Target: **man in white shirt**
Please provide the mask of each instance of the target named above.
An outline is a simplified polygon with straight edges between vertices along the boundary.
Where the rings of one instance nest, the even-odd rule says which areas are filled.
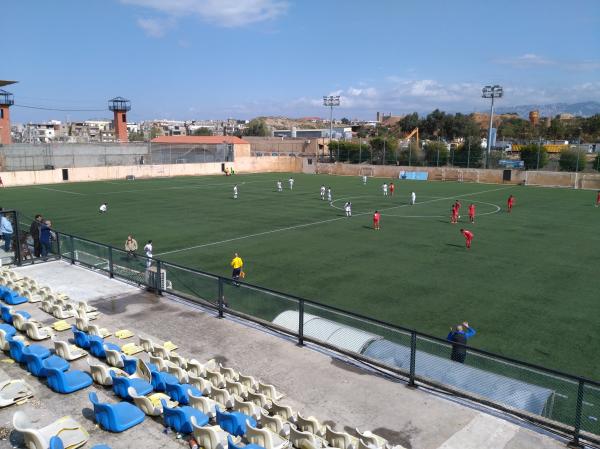
[[[387,183],[384,183],[382,186],[383,194],[384,196],[388,196],[388,187]]]
[[[233,198],[236,199],[238,198],[238,188],[237,183],[235,186],[234,184],[233,191]]]
[[[328,187],[327,190],[327,196],[329,203],[332,203],[332,192],[330,187]]]
[[[151,260],[153,256],[152,251],[153,253],[153,247],[152,240],[148,240],[147,244],[144,247],[144,251],[147,258],[146,263],[146,267],[148,268],[151,266],[152,262]]]
[[[321,200],[325,200],[326,188],[323,184],[320,189],[320,194]]]
[[[344,207],[346,215],[346,217],[351,217],[352,215],[352,213],[351,209],[352,205],[350,201],[346,202]]]
[[[282,192],[283,190],[282,188],[282,184],[281,180],[278,180],[276,186],[277,184],[277,190],[278,192]]]
[[[416,200],[416,196],[415,192],[411,192],[410,200],[410,204],[413,205],[414,205]]]
[[[363,184],[366,185],[367,183],[367,177],[368,176],[364,175],[362,177]]]
[[[100,207],[99,206],[99,211],[100,213],[104,213],[107,212],[107,203],[102,203]]]
[[[294,180],[293,176],[292,178],[291,176],[289,179],[289,184],[290,190],[293,190]]]

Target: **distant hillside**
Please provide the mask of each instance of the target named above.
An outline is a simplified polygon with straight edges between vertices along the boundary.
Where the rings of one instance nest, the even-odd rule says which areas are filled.
[[[572,104],[566,103],[540,104],[536,105],[535,104],[506,107],[505,106],[496,108],[497,114],[515,113],[524,118],[528,118],[529,111],[538,110],[543,117],[553,117],[559,114],[564,113],[572,114],[578,116],[588,117],[596,114],[600,114],[600,102],[592,101],[587,102],[573,103]]]

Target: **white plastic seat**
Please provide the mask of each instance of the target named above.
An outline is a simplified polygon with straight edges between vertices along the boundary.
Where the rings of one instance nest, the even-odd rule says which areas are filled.
[[[378,449],[382,449],[388,446],[388,440],[382,437],[375,434],[368,430],[361,432],[357,427],[355,430],[359,436],[359,440],[363,441],[364,445],[368,446],[372,446]]]
[[[212,383],[214,387],[219,388],[223,388],[225,385],[225,379],[223,375],[219,372],[217,371],[213,371],[209,369],[206,369],[206,378]]]
[[[284,421],[288,421],[294,423],[296,422],[296,415],[290,406],[278,404],[276,401],[273,401],[270,409],[269,409],[271,416],[280,416]]]
[[[90,368],[90,373],[94,381],[99,384],[105,386],[110,386],[114,383],[110,374],[111,371],[120,376],[124,375],[124,376],[128,375],[125,372],[117,368],[107,366],[103,364],[99,364],[91,363],[88,357],[87,361]]]
[[[258,422],[261,418],[263,409],[253,403],[248,401],[244,401],[243,398],[237,395],[232,395],[233,399],[233,410],[238,411],[247,415],[254,417]]]
[[[248,391],[247,394],[247,400],[254,403],[255,404],[262,408],[266,409],[270,409],[272,405],[272,402],[264,395],[263,394],[250,391]]]
[[[87,355],[87,352],[81,349],[74,346],[70,346],[67,342],[56,340],[54,342],[55,350],[56,354],[64,359],[68,361],[76,360],[83,357]]]
[[[216,406],[220,405],[216,401],[205,396],[195,396],[192,391],[188,392],[189,400],[189,405],[201,411],[205,414],[212,419],[216,417]]]
[[[47,313],[52,314],[52,310],[54,306],[54,302],[52,300],[46,299],[44,300],[42,300],[41,307],[43,311]]]
[[[239,373],[235,370],[232,368],[225,367],[221,364],[219,364],[220,371],[224,378],[233,381],[237,381],[239,378]]]
[[[106,355],[106,361],[108,365],[118,368],[124,368],[124,362],[119,351],[111,349],[110,349],[105,345],[104,344],[104,348]]]
[[[0,383],[0,409],[11,405],[33,396],[33,391],[29,385],[22,379],[10,379]]]
[[[88,321],[91,321],[97,319],[99,315],[99,312],[86,312],[85,310],[74,308],[74,316],[78,316],[82,318],[87,318]]]
[[[251,443],[257,444],[267,449],[283,449],[289,446],[289,441],[286,439],[268,429],[259,429],[254,427],[248,422],[246,426],[247,431],[245,435],[246,439]]]
[[[189,373],[190,372],[196,376],[200,376],[205,377],[207,368],[213,370],[215,370],[217,366],[215,360],[213,359],[208,360],[206,363],[202,363],[195,359],[190,359],[192,360],[188,360],[188,364],[187,368]]]
[[[198,426],[196,419],[193,415],[191,421],[193,432],[193,436],[199,446],[205,449],[227,449],[228,445],[227,436],[230,435],[218,425],[212,426]]]
[[[220,389],[213,386],[211,393],[211,398],[217,402],[224,407],[228,409],[232,408],[234,404],[234,399],[232,395],[228,391],[224,389]]]
[[[81,425],[71,417],[67,416],[58,420],[47,426],[40,429],[34,429],[30,421],[24,412],[19,410],[14,413],[13,418],[13,428],[22,434],[25,442],[25,446],[29,449],[48,449],[50,440],[53,436],[60,435],[64,447],[69,448],[77,448],[85,444],[89,438],[89,435]]]
[[[211,382],[206,379],[202,377],[196,376],[189,371],[188,372],[188,379],[189,383],[201,391],[204,396],[210,396],[213,386]]]
[[[22,295],[28,298],[30,303],[38,303],[40,302],[44,299],[44,295],[39,293],[37,289],[37,286],[32,286],[29,288],[25,289],[25,290]]]
[[[4,329],[0,329],[0,349],[7,352],[10,350],[9,342],[7,339],[6,331]],[[11,338],[14,340],[18,340],[22,341],[25,339],[21,336],[19,335],[15,335]]]
[[[30,339],[38,341],[47,339],[52,337],[53,335],[50,328],[45,327],[41,328],[37,327],[36,323],[30,322],[29,321],[24,324],[24,329]]]
[[[178,379],[180,383],[184,383],[185,384],[189,383],[189,379],[188,374],[184,369],[179,366],[172,364],[174,365],[168,366],[167,367],[168,373],[174,375]]]
[[[261,425],[263,428],[267,428],[285,438],[289,438],[290,428],[290,423],[284,420],[281,416],[277,415],[271,416],[265,413],[263,413],[260,420]]]
[[[172,352],[170,353],[169,354],[169,360],[174,363],[179,367],[184,368],[182,369],[187,369],[187,360],[183,357],[173,352]]]
[[[75,313],[71,310],[63,310],[63,308],[59,305],[54,304],[52,308],[52,314],[55,318],[60,319],[66,319],[71,318],[75,316]]]
[[[128,387],[128,392],[137,407],[141,409],[147,416],[160,416],[163,412],[162,404],[160,400],[162,399],[166,401],[168,407],[175,407],[177,403],[172,401],[169,396],[163,393],[156,393],[152,394],[154,401],[150,398],[151,397],[138,395],[136,390],[132,387]]]
[[[226,379],[225,384],[225,388],[232,394],[237,395],[245,399],[247,398],[248,391],[240,382],[232,381],[228,379]]]
[[[258,384],[258,392],[263,394],[269,398],[271,400],[275,400],[277,401],[282,399],[285,395],[278,393],[273,385],[268,384],[264,384],[259,381]]]
[[[325,425],[325,438],[329,446],[341,449],[358,449],[358,438],[352,436],[346,432],[340,432],[333,430],[329,425]]]
[[[160,345],[154,345],[154,347],[153,354],[162,358],[166,360],[170,360],[170,351],[169,351],[162,346]]]
[[[249,375],[248,376],[241,374],[243,373],[238,373],[238,380],[241,384],[245,386],[247,390],[257,390],[258,388],[258,381],[253,377]]]
[[[322,438],[325,434],[325,429],[319,422],[315,417],[311,416],[305,418],[298,412],[296,420],[296,424],[300,430],[310,432]]]
[[[21,331],[25,331],[25,323],[30,322],[30,319],[29,319],[18,313],[14,312],[12,310],[9,312],[12,318],[13,323],[12,324],[17,330]]]
[[[87,319],[79,317],[75,317],[75,325],[77,329],[83,332],[88,332],[88,329],[89,323]]]
[[[97,312],[98,309],[96,307],[90,306],[87,302],[83,301],[77,301],[76,304],[76,309],[87,313]]]
[[[308,449],[309,447],[318,448],[322,448],[322,441],[310,432],[297,430],[291,425],[290,430],[289,440],[293,447],[297,449]],[[307,442],[310,446],[306,446]]]
[[[151,372],[146,362],[139,358],[136,358],[136,370],[133,374],[128,377],[131,378],[136,378],[141,379],[151,384],[152,377]]]
[[[157,367],[159,371],[167,371],[167,367],[163,358],[150,354],[149,355],[149,362]],[[141,345],[140,345],[140,346],[144,347]]]
[[[111,335],[111,333],[108,329],[104,328],[100,328],[98,325],[94,324],[89,324],[89,318],[83,317],[79,317],[88,322],[88,333],[91,335],[97,336],[103,338],[103,339]]]
[[[154,345],[151,339],[138,336],[139,340],[139,346],[141,346],[145,352],[149,353],[153,353],[154,351]]]

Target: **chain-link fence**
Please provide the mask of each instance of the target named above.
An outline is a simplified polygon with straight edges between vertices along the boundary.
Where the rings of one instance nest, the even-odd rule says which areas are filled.
[[[49,257],[59,258],[100,272],[109,276],[198,303],[216,310],[220,317],[229,314],[248,319],[294,336],[300,344],[308,342],[329,348],[408,379],[409,385],[429,385],[570,434],[576,444],[581,438],[600,444],[600,382],[577,377],[456,343],[288,294],[252,285],[135,253],[53,230]],[[29,231],[29,220],[20,220],[18,212],[8,210],[3,217],[12,222],[15,235],[22,239]],[[7,261],[23,265],[31,262],[17,246],[7,255]]]

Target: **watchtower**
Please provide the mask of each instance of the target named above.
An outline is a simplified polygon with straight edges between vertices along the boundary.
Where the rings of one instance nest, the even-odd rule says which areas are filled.
[[[130,101],[122,97],[115,97],[109,101],[109,110],[114,111],[114,123],[115,137],[118,142],[128,142],[127,120],[126,116],[126,112],[131,109]]]
[[[0,145],[7,145],[11,143],[11,133],[10,116],[9,109],[14,103],[13,94],[4,90],[0,89]]]

